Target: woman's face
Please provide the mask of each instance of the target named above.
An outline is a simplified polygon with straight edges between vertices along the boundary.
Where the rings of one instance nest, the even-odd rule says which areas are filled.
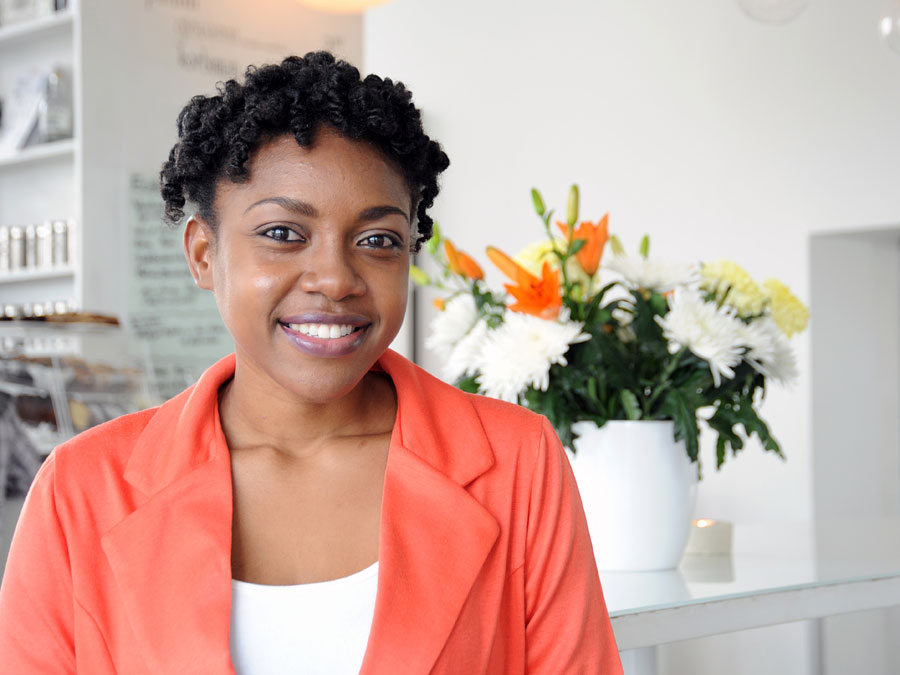
[[[325,403],[349,394],[397,335],[405,313],[408,286],[411,196],[401,173],[371,146],[343,138],[327,127],[320,129],[311,148],[303,148],[288,134],[262,145],[248,163],[249,179],[246,183],[219,182],[214,203],[219,225],[215,234],[199,219],[190,220],[185,233],[185,248],[195,278],[200,286],[213,291],[223,321],[234,339],[240,366],[260,378],[273,381],[287,392],[303,400]]]

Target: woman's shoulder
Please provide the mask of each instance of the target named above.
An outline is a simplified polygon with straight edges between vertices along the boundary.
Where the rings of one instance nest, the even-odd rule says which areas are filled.
[[[467,392],[438,378],[416,364],[404,359],[400,365],[403,371],[401,378],[396,377],[398,364],[394,362],[391,374],[396,384],[408,384],[415,381],[418,396],[430,401],[433,406],[441,411],[441,416],[458,416],[462,410],[472,410],[480,421],[486,433],[524,434],[532,437],[547,421],[545,417],[520,405],[474,393]]]
[[[75,462],[83,466],[85,461],[121,458],[126,462],[132,450],[153,420],[160,414],[163,422],[171,422],[181,415],[191,399],[191,395],[198,385],[194,384],[179,394],[159,405],[121,416],[83,431],[55,448],[53,454],[58,457],[57,463]]]
[[[486,431],[498,431],[503,430],[508,433],[519,433],[531,437],[542,429],[548,422],[545,416],[520,405],[478,394],[462,392],[476,411]]]
[[[451,438],[458,444],[460,438],[472,439],[472,434],[482,434],[491,448],[496,462],[518,464],[523,458],[523,453],[535,461],[548,444],[559,443],[552,426],[546,417],[520,405],[474,393],[466,392],[438,378],[415,365],[417,395],[427,402],[420,412],[427,414],[438,433]]]
[[[159,406],[121,416],[86,430],[57,446],[51,454],[58,465],[63,464],[68,471],[80,469],[84,471],[96,470],[97,462],[110,462],[122,465],[123,471],[131,450],[159,409]]]

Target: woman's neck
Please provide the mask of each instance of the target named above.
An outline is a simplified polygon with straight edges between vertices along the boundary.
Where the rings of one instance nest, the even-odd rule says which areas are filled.
[[[270,448],[297,459],[307,458],[330,446],[338,440],[391,433],[396,413],[396,394],[388,376],[370,372],[345,396],[331,401],[310,401],[300,399],[270,381],[265,381],[250,370],[241,368],[239,363],[233,378],[219,390],[219,409],[222,428],[230,449]]]

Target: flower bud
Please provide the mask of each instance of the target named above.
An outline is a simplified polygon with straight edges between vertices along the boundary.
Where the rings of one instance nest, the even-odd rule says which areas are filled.
[[[578,219],[579,205],[579,190],[577,185],[573,184],[570,188],[567,207],[567,223],[570,227],[574,226]]]
[[[621,242],[616,235],[610,235],[609,242],[614,255],[620,257],[625,255],[625,250]]]
[[[545,205],[543,201],[542,197],[537,189],[532,188],[531,193],[532,198],[534,207],[536,212],[538,216],[543,216],[545,212]]]
[[[645,234],[641,241],[640,246],[640,256],[647,260],[649,253],[649,236]]]
[[[428,286],[431,282],[429,275],[424,270],[413,264],[409,267],[409,276],[416,285],[423,286]]]
[[[428,239],[425,245],[428,252],[433,256],[435,255],[441,242],[441,237],[440,230],[437,223],[435,221],[433,224],[432,237]]]

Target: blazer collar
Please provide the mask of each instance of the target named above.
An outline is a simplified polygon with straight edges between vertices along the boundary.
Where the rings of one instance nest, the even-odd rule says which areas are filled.
[[[218,393],[220,386],[234,375],[236,355],[232,354],[221,359],[204,372],[196,383],[159,407],[139,437],[125,469],[125,479],[147,495],[151,495],[227,450],[218,420]]]
[[[374,367],[391,376],[398,396],[398,440],[433,468],[463,486],[489,469],[494,463],[494,458],[477,413],[466,394],[445,384],[392,350],[387,350]],[[138,440],[126,467],[125,478],[145,494],[152,494],[204,463],[216,458],[217,453],[227,450],[227,446],[215,442],[221,430],[218,421],[218,390],[235,372],[235,355],[231,354],[212,365],[194,385],[159,407]],[[465,434],[465,443],[458,443],[461,433]]]
[[[480,420],[467,394],[442,382],[395,352],[388,350],[377,363],[393,380],[398,396],[398,425],[400,443],[437,471],[463,487],[493,466],[494,457]]]
[[[148,498],[100,541],[110,563],[145,661],[153,672],[204,673],[234,673],[229,657],[232,497],[230,457],[218,417],[218,388],[234,374],[235,358],[232,354],[210,367],[193,387],[159,407],[138,439],[125,470],[125,478]],[[494,465],[494,457],[478,416],[467,395],[444,384],[394,352],[387,351],[376,366],[392,377],[398,397],[398,408],[385,475],[379,551],[379,579],[374,618],[361,674],[429,671],[439,655],[500,531],[497,520],[463,488]]]

